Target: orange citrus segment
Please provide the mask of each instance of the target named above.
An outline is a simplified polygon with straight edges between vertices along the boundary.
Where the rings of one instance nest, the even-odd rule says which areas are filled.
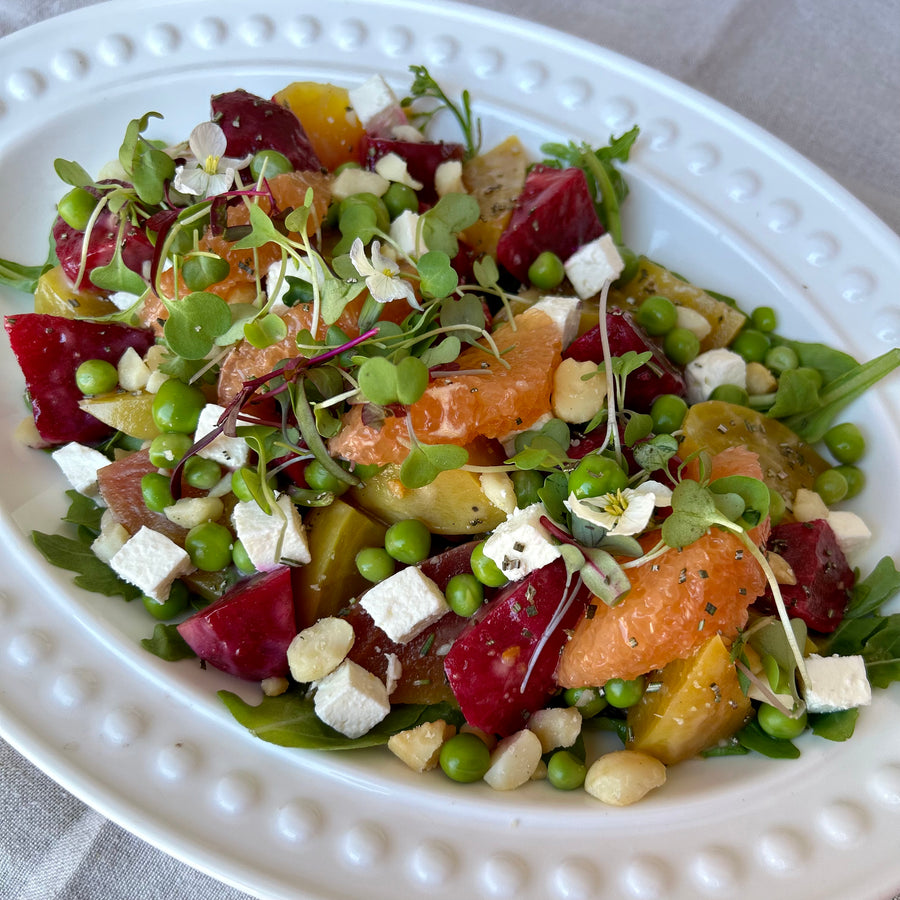
[[[681,551],[671,549],[657,559],[627,570],[632,588],[618,607],[609,607],[598,601],[590,619],[586,615],[576,628],[561,657],[557,678],[562,687],[600,686],[612,677],[631,679],[689,655],[716,633],[730,642],[747,620],[749,606],[765,589],[766,579],[761,569],[737,535],[714,528]],[[714,456],[711,479],[739,473],[760,479],[762,474],[756,455],[742,447],[734,447]],[[756,542],[764,542],[768,531],[768,522],[749,533]],[[660,536],[654,532],[641,540],[646,550],[653,546]]]
[[[545,312],[531,309],[515,317],[516,328],[505,322],[493,333],[492,337],[509,368],[479,346],[473,345],[462,352],[455,363],[460,373],[435,377],[422,397],[407,409],[416,438],[426,444],[449,443],[466,446],[478,437],[502,438],[511,432],[527,428],[549,409],[553,373],[561,360],[561,341],[558,332]],[[388,417],[380,429],[363,424],[361,407],[356,406],[346,414],[342,431],[330,443],[330,453],[363,464],[401,463],[409,452],[410,440],[406,417]]]

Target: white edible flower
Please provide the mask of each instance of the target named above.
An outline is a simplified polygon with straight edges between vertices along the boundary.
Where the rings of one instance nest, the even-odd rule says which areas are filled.
[[[380,241],[373,241],[371,247],[371,263],[366,256],[363,243],[360,238],[356,238],[351,246],[350,253],[351,262],[358,273],[365,278],[366,285],[372,297],[376,302],[384,304],[392,300],[404,298],[413,307],[419,309],[420,307],[410,283],[399,276],[399,265],[381,253]]]
[[[565,502],[566,507],[577,517],[607,530],[609,535],[631,535],[638,534],[646,528],[655,507],[671,506],[672,490],[657,481],[647,481],[636,488],[626,488],[597,497],[578,499],[573,492]]]
[[[189,139],[189,145],[192,157],[183,165],[176,168],[173,186],[182,193],[205,198],[223,193],[231,189],[234,183],[236,172],[249,163],[249,157],[241,160],[224,156],[227,144],[225,133],[218,125],[212,122],[203,122],[194,128]]]

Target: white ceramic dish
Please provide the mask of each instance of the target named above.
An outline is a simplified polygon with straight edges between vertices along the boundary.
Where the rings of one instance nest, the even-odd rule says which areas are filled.
[[[900,819],[900,690],[880,692],[849,743],[803,742],[799,761],[774,762],[755,757],[680,764],[665,789],[635,807],[618,810],[538,784],[508,795],[410,774],[385,751],[330,755],[281,750],[256,740],[233,722],[214,696],[224,686],[254,699],[256,689],[190,663],[169,665],[145,654],[135,643],[152,630],[141,610],[74,589],[68,574],[45,566],[26,538],[31,528],[54,531],[64,506],[62,480],[49,458],[17,446],[10,435],[22,415],[20,376],[7,348],[0,355],[4,389],[0,398],[0,534],[7,561],[0,601],[0,730],[58,782],[121,824],[180,858],[256,895],[277,898],[393,898],[400,894],[447,898],[739,898],[753,894],[799,898],[885,898],[900,887],[894,836]],[[576,138],[600,143],[638,122],[643,132],[627,174],[633,191],[625,213],[627,242],[705,285],[732,294],[748,307],[769,302],[781,311],[782,332],[834,342],[864,359],[900,340],[900,247],[896,236],[822,173],[748,122],[661,75],[576,39],[469,7],[419,2],[264,0],[255,12],[236,0],[124,0],[81,10],[4,39],[0,56],[0,256],[35,262],[43,257],[53,205],[63,189],[51,171],[55,156],[77,159],[93,171],[116,152],[126,121],[152,108],[166,115],[155,134],[180,139],[206,115],[209,94],[240,86],[265,95],[298,78],[349,84],[380,71],[402,92],[410,63],[425,63],[451,93],[469,87],[486,127],[486,146],[514,131],[536,150],[542,140]],[[876,537],[861,564],[895,551],[889,516],[900,500],[893,462],[900,453],[900,394],[896,377],[852,411],[870,434],[870,486],[854,507],[873,525]],[[28,298],[6,291],[1,297],[3,313],[27,310]]]

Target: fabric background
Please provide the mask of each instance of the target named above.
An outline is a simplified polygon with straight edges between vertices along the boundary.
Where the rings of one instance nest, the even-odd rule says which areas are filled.
[[[777,136],[833,176],[900,234],[900,4],[895,0],[867,0],[862,4],[840,0],[498,0],[469,0],[471,5],[504,12],[570,32],[663,71],[731,107]],[[132,836],[68,794],[0,740],[0,897],[10,900],[238,900],[245,895],[191,869]],[[91,2],[87,0],[0,0],[0,36]]]

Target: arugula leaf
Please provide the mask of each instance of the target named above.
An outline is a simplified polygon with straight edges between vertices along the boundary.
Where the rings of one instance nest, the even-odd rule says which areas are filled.
[[[71,488],[65,492],[70,501],[70,505],[66,514],[63,518],[64,521],[87,529],[95,535],[99,535],[101,528],[101,520],[104,509],[90,498]]]
[[[256,706],[247,703],[237,695],[228,691],[219,691],[218,696],[238,722],[260,739],[280,746],[309,749],[332,750],[356,749],[384,744],[391,735],[423,723],[443,719],[453,722],[460,722],[459,712],[448,704],[395,706],[387,717],[364,736],[354,739],[348,738],[325,724],[315,715],[313,699],[295,690],[276,697],[266,697]]]
[[[749,750],[755,751],[766,757],[776,759],[794,759],[800,757],[800,750],[789,740],[772,738],[764,732],[757,722],[753,720],[737,733],[736,737],[740,744]]]
[[[900,679],[900,614],[845,620],[832,636],[827,648],[831,654],[848,655],[861,655],[865,662],[868,676],[872,686],[883,688]]]
[[[839,742],[845,741],[852,737],[859,714],[859,708],[854,708],[823,714],[810,714],[809,721],[813,733],[828,740]]]
[[[87,590],[109,596],[121,596],[128,601],[141,597],[141,591],[118,577],[112,569],[95,556],[90,546],[92,540],[89,532],[79,530],[78,536],[74,538],[56,534],[52,535],[37,531],[32,532],[32,541],[48,562],[55,566],[78,573],[74,580],[76,585]]]
[[[857,579],[853,588],[850,601],[845,612],[845,618],[859,618],[874,613],[900,590],[900,575],[891,557],[885,556],[876,565],[870,574],[864,579]]]
[[[178,631],[175,624],[159,623],[155,625],[152,637],[140,640],[141,645],[144,649],[166,661],[171,662],[196,657],[196,654],[186,642]]]
[[[36,266],[27,266],[8,260],[0,259],[0,284],[27,293],[33,294],[36,289],[39,278],[48,268],[47,264]]]

